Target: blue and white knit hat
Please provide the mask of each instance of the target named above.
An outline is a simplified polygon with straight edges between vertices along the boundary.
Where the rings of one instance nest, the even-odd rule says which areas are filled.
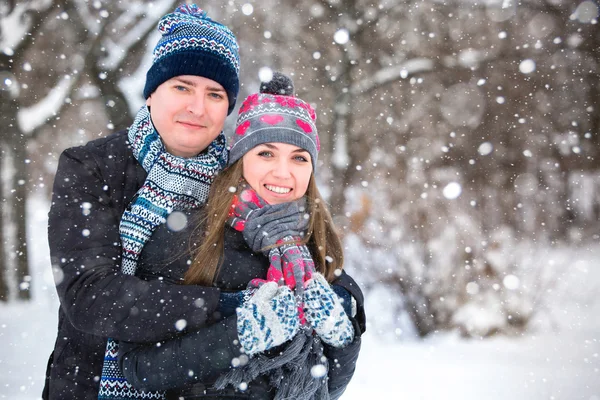
[[[162,36],[155,48],[153,54],[153,65],[147,73],[144,95],[146,99],[154,92],[159,85],[174,77],[182,75],[190,75],[201,76],[215,81],[223,86],[228,96],[229,105],[228,114],[233,111],[239,90],[239,47],[235,36],[226,26],[211,20],[203,10],[194,5],[181,5],[172,13],[165,15],[158,24],[158,29]]]
[[[275,142],[284,143],[295,145],[307,151],[311,156],[313,171],[316,171],[316,166],[320,143],[315,123],[316,119],[315,111],[309,104],[294,96],[294,88],[292,79],[275,71],[272,81],[261,83],[260,92],[247,97],[240,108],[236,125],[235,133],[232,138],[229,159],[229,166],[245,155],[250,150],[260,144]]]

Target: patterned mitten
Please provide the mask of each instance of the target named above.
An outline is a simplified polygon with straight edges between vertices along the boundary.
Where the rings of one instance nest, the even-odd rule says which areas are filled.
[[[252,355],[275,347],[293,338],[299,330],[299,320],[298,311],[292,291],[286,286],[279,286],[273,282],[267,282],[262,285],[249,300],[237,309],[237,321],[238,335],[241,344],[248,355]]]
[[[320,273],[315,273],[312,278],[306,282],[304,294],[304,315],[306,319],[313,328],[317,334],[323,341],[331,346],[338,348],[344,347],[353,341],[354,333],[354,328],[343,307],[339,298],[334,292],[324,277]]]

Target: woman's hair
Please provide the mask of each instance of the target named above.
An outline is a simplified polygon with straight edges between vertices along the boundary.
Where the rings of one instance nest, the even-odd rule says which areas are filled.
[[[225,230],[234,195],[242,178],[243,162],[241,158],[219,174],[211,186],[207,204],[204,210],[204,216],[194,233],[195,239],[201,243],[193,253],[194,258],[192,263],[185,275],[185,283],[207,286],[212,286],[223,262]],[[303,243],[307,245],[313,257],[316,270],[324,275],[329,282],[335,278],[335,271],[343,269],[343,251],[341,241],[335,230],[331,216],[324,201],[319,192],[313,175],[311,175],[306,195],[310,214],[308,230]]]

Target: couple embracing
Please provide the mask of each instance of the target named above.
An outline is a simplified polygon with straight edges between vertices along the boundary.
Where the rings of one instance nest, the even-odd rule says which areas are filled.
[[[64,151],[58,164],[49,219],[49,241],[60,302],[58,336],[48,364],[43,399],[335,399],[341,396],[353,375],[365,326],[362,293],[354,280],[343,271],[343,248],[326,205],[314,182],[320,146],[314,109],[295,95],[292,80],[278,73],[242,103],[229,148],[223,132],[224,119],[234,110],[239,89],[239,60],[237,39],[227,27],[214,21],[195,5],[183,5],[161,19],[158,28],[161,34],[144,87],[145,102],[129,129]]]

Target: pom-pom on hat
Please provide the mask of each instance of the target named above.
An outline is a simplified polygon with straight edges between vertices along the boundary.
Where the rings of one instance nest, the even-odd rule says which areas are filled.
[[[315,123],[316,115],[313,109],[309,104],[294,96],[294,85],[290,78],[280,73],[275,72],[271,81],[261,83],[259,92],[247,97],[240,108],[230,150],[229,165],[234,163],[250,150],[259,144],[279,142],[295,145],[305,150],[310,154],[314,173],[316,166],[320,143]]]
[[[172,13],[166,15],[159,21],[158,29],[162,36],[155,48],[153,54],[153,64],[147,73],[144,95],[146,99],[154,92],[159,85],[174,77],[182,75],[191,75],[204,77],[215,81],[222,85],[228,96],[229,105],[228,114],[233,111],[239,90],[239,47],[235,36],[226,26],[211,20],[203,10],[194,5],[185,5],[180,6]]]

